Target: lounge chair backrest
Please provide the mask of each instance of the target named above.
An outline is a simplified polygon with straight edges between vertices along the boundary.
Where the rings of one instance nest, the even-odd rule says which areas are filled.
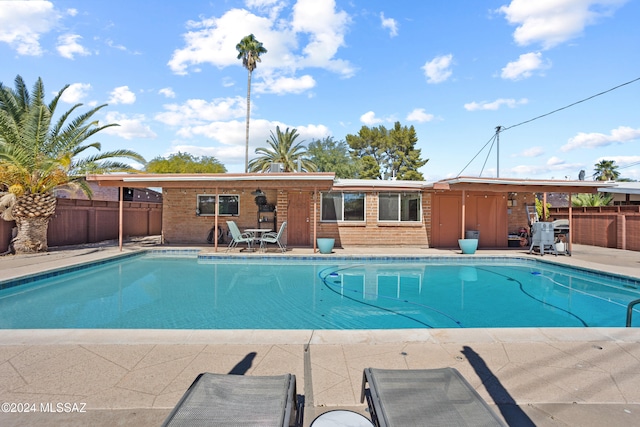
[[[233,239],[236,239],[241,237],[241,233],[237,225],[234,221],[227,221],[227,224],[231,233]]]
[[[281,225],[280,229],[279,230],[276,238],[279,240],[281,237],[287,224],[287,221],[284,221]]]

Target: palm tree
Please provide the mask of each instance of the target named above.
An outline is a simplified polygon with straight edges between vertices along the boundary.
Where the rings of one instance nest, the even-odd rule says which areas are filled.
[[[580,193],[572,196],[572,206],[577,207],[587,207],[608,206],[613,199],[613,195],[606,193],[596,193],[592,194],[588,193]]]
[[[594,180],[601,181],[614,181],[618,179],[621,174],[617,171],[618,167],[613,160],[603,160],[593,166],[595,166],[593,178],[594,176]]]
[[[278,126],[275,133],[271,132],[270,139],[266,141],[270,148],[259,147],[255,150],[256,154],[262,155],[252,160],[249,165],[249,169],[253,172],[265,172],[269,170],[272,163],[283,163],[285,172],[292,172],[297,171],[299,165],[301,171],[307,172],[316,170],[316,165],[308,159],[306,149],[302,143],[295,143],[296,138],[299,136],[296,129],[289,130],[289,127],[283,133]]]
[[[247,109],[246,118],[246,135],[245,158],[245,174],[248,170],[249,131],[250,111],[251,78],[253,70],[257,67],[257,63],[261,62],[260,55],[267,52],[266,48],[263,47],[262,43],[255,39],[254,34],[247,35],[235,46],[239,53],[238,54],[237,59],[242,59],[243,66],[248,69]]]
[[[71,114],[83,104],[77,104],[53,121],[60,98],[69,85],[60,90],[50,103],[46,104],[44,98],[45,92],[43,82],[39,77],[30,94],[21,76],[15,78],[15,90],[0,84],[0,187],[4,187],[7,191],[2,198],[2,217],[6,220],[15,220],[18,231],[12,245],[16,253],[24,253],[46,251],[48,223],[56,208],[56,199],[52,191],[57,187],[67,185],[80,188],[91,197],[91,191],[83,177],[86,172],[101,173],[116,171],[132,171],[132,166],[112,159],[117,158],[127,158],[144,163],[143,156],[129,150],[119,150],[91,155],[84,154],[90,148],[100,150],[101,146],[98,142],[86,142],[96,133],[115,124],[101,126],[91,117],[106,105],[98,106],[70,120]]]

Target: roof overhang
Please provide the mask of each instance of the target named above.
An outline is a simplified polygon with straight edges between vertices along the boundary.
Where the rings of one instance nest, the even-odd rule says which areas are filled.
[[[320,189],[329,189],[333,184],[335,173],[239,173],[237,174],[119,174],[87,175],[86,180],[96,182],[101,186],[142,188],[142,187],[181,188],[200,188],[204,186],[214,186],[222,188],[249,188],[253,187],[270,188],[277,188],[312,187]]]
[[[603,192],[621,194],[631,194],[636,195],[640,194],[640,182],[616,182],[616,187],[602,187],[598,188],[598,191]]]
[[[334,190],[349,191],[360,191],[365,190],[386,191],[420,191],[428,185],[428,183],[424,181],[392,180],[355,179],[336,179],[333,185]]]
[[[595,193],[599,191],[610,191],[599,189],[612,187],[617,184],[613,182],[582,181],[564,180],[538,180],[503,178],[456,177],[435,182],[429,186],[432,190],[469,191],[502,192],[521,192],[544,193]]]

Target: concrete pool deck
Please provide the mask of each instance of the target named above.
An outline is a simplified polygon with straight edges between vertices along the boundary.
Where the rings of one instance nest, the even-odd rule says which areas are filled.
[[[459,329],[364,331],[250,331],[94,330],[0,330],[0,403],[14,403],[13,409],[36,409],[26,413],[0,411],[0,425],[82,425],[105,426],[120,425],[159,426],[196,376],[203,371],[252,375],[296,374],[305,427],[319,414],[330,409],[345,408],[367,414],[365,405],[360,403],[361,372],[367,367],[402,369],[436,368],[449,366],[457,368],[487,402],[511,425],[565,426],[640,425],[640,331],[636,328],[598,328],[576,329],[555,328]],[[48,270],[103,259],[120,253],[113,243],[75,248],[54,248],[45,254],[0,257],[0,281]],[[578,245],[574,245],[572,256],[544,255],[546,260],[640,278],[640,253]],[[460,251],[395,247],[334,249],[335,255],[411,255],[458,256]],[[476,255],[531,256],[524,249],[480,251]],[[151,240],[126,243],[124,253],[155,246]],[[313,250],[293,248],[287,255],[310,255]],[[211,245],[201,250],[212,251]]]

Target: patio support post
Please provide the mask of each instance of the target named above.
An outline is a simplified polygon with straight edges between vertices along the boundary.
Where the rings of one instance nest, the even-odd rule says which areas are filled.
[[[547,194],[545,191],[543,194],[543,205],[542,207],[543,221],[547,221],[548,217],[547,204]]]
[[[466,190],[462,190],[462,194],[461,215],[461,239],[465,239],[465,233],[466,213]]]
[[[317,198],[318,196],[317,191],[317,187],[314,187],[313,199],[314,201],[313,207],[314,205],[313,216],[313,253],[316,253],[317,249]]]
[[[569,238],[567,243],[568,247],[569,253],[572,253],[572,240],[574,229],[573,231],[572,210],[572,194],[570,191],[568,196],[568,200],[569,232]]]
[[[219,189],[217,186],[215,189],[216,196],[215,197],[214,220],[214,241],[215,239],[214,248],[214,252],[217,252],[218,246],[218,241],[220,237],[218,234],[219,232],[218,224],[219,224],[218,220],[219,210]]]
[[[121,253],[123,249],[123,199],[124,187],[120,185],[119,190],[119,225],[118,239],[119,241],[119,249]]]

